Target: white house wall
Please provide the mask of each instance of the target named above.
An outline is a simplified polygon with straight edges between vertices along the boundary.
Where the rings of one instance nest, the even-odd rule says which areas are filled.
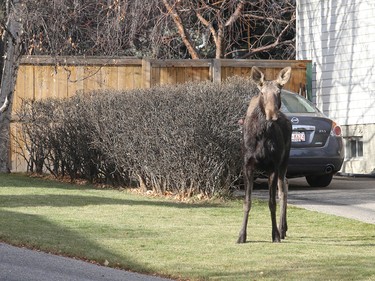
[[[355,133],[364,143],[364,156],[356,159],[347,159],[343,168],[343,172],[354,173],[371,173],[375,168],[375,24],[375,0],[349,0],[345,1],[329,0],[297,0],[297,59],[308,59],[313,61],[313,78],[312,84],[313,100],[322,111],[342,125],[344,129],[344,137],[351,137]],[[356,129],[360,126],[361,130]],[[354,160],[355,164],[351,165]]]

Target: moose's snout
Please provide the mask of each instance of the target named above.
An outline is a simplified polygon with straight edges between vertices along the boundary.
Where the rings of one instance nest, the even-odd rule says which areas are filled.
[[[272,120],[275,121],[278,119],[279,103],[276,99],[276,97],[275,97],[268,98],[270,99],[266,100],[264,108],[267,122]]]
[[[275,121],[279,118],[278,117],[277,111],[272,111],[272,110],[270,111],[266,111],[266,120],[269,121]]]

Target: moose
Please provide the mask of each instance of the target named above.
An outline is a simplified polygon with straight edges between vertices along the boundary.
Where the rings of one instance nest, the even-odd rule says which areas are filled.
[[[269,197],[269,207],[271,215],[272,227],[272,242],[279,242],[286,237],[287,225],[286,213],[287,209],[287,201],[288,185],[286,177],[287,167],[291,143],[292,125],[288,118],[280,111],[281,103],[281,89],[289,80],[291,73],[291,68],[287,67],[281,70],[275,80],[270,81],[266,81],[264,73],[258,68],[254,66],[251,70],[251,78],[259,90],[259,94],[251,99],[243,123],[243,138],[242,142],[243,150],[243,171],[245,190],[245,196],[243,205],[244,211],[244,215],[242,227],[240,231],[237,243],[245,243],[247,238],[247,227],[249,214],[251,207],[251,197],[254,181],[254,175],[256,171],[261,171],[268,175]],[[280,208],[280,219],[279,228],[277,227],[276,216],[276,195],[277,187],[279,192]]]

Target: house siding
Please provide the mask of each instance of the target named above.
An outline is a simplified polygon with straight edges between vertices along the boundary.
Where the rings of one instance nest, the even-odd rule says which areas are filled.
[[[366,174],[375,172],[375,154],[375,36],[375,0],[350,0],[346,1],[324,0],[297,0],[297,36],[296,41],[297,59],[307,59],[312,60],[313,65],[312,86],[313,100],[324,113],[342,125],[344,137],[346,141],[352,137],[358,138],[363,144],[363,156],[346,159],[342,169],[343,173]]]

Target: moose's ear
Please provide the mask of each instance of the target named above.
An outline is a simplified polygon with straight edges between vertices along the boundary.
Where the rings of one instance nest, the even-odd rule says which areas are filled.
[[[286,67],[280,71],[277,78],[277,81],[279,85],[283,86],[289,81],[291,74],[291,67]]]
[[[250,78],[255,82],[258,87],[262,87],[264,82],[264,76],[263,72],[258,68],[259,67],[253,66],[251,70]]]

